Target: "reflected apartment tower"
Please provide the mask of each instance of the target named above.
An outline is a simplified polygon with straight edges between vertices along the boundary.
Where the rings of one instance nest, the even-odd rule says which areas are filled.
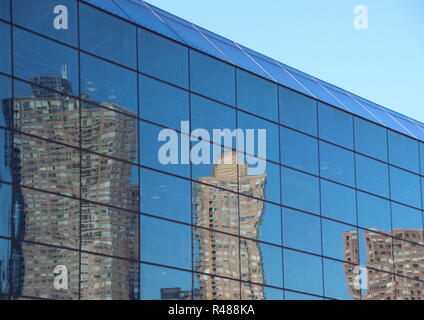
[[[354,286],[354,280],[357,275],[354,271],[353,267],[347,267],[344,263],[346,280],[349,286],[350,293],[353,299],[360,300],[424,300],[424,257],[424,230],[412,230],[396,229],[392,231],[393,237],[379,233],[367,232],[363,234],[365,244],[368,279],[367,281],[368,285],[366,290],[361,290]],[[344,233],[345,258],[354,263],[359,263],[359,258],[358,250],[351,250],[354,239],[357,235],[356,231]],[[395,277],[387,272],[395,273],[397,276]],[[421,280],[422,281],[414,281],[413,278]],[[376,270],[382,270],[386,272],[380,272]]]
[[[71,84],[63,77],[41,76],[33,78],[32,95],[28,97],[16,97],[8,102],[13,107],[5,108],[6,118],[16,130],[43,137],[47,140],[16,133],[12,137],[15,182],[24,187],[16,187],[14,194],[14,211],[12,219],[12,230],[15,236],[27,240],[71,248],[87,250],[103,254],[138,258],[138,215],[130,215],[118,209],[111,209],[74,198],[80,196],[84,199],[102,202],[134,211],[138,211],[138,185],[130,183],[131,165],[100,157],[48,140],[57,141],[69,145],[111,155],[119,152],[120,157],[131,158],[136,147],[136,130],[126,116],[86,103],[81,103],[76,99],[47,89],[52,89],[67,94],[71,93]],[[138,269],[127,261],[79,253],[75,251],[44,247],[23,242],[12,248],[10,284],[15,294],[60,299],[76,299],[80,293],[82,299],[128,299],[137,295],[139,290],[129,279],[138,279],[132,274]],[[55,290],[53,283],[54,277],[53,270],[58,265],[65,265],[68,270],[68,290]],[[63,194],[69,197],[37,191],[32,188]],[[120,107],[108,105],[118,110]]]
[[[226,152],[221,154],[219,163],[214,166],[212,177],[198,178],[199,183],[195,184],[194,198],[195,204],[195,224],[204,228],[196,228],[194,233],[197,253],[196,270],[203,273],[218,274],[225,277],[260,283],[264,280],[261,254],[259,246],[256,242],[243,239],[217,232],[208,231],[211,229],[250,238],[257,239],[264,207],[262,202],[253,198],[263,199],[266,175],[254,176],[248,176],[248,164],[237,164],[237,154],[233,152]],[[263,287],[243,282],[241,286],[238,282],[223,278],[199,275],[198,279],[201,292],[201,299],[264,299]],[[250,197],[239,197],[235,191]],[[230,190],[234,192],[228,192],[223,189]]]

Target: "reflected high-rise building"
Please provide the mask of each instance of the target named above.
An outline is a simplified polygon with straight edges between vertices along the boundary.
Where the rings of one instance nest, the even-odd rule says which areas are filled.
[[[362,290],[357,286],[354,285],[354,281],[358,274],[351,265],[344,264],[346,280],[349,286],[350,293],[353,299],[358,300],[424,300],[424,286],[422,280],[424,277],[424,248],[422,245],[424,242],[424,230],[416,230],[394,229],[392,232],[393,237],[383,234],[382,230],[378,233],[370,232],[363,232],[364,250],[366,250],[367,286],[366,290]],[[359,262],[359,254],[352,244],[359,237],[356,231],[344,232],[345,260],[358,264]],[[393,277],[393,273],[397,275]]]
[[[196,263],[196,270],[203,273],[218,274],[225,278],[199,275],[199,283],[202,299],[252,299],[257,300],[264,299],[263,287],[243,282],[240,287],[238,282],[229,280],[224,277],[240,279],[256,283],[263,283],[264,279],[261,253],[258,243],[211,230],[217,230],[231,234],[239,234],[244,237],[258,239],[258,230],[264,209],[263,203],[255,198],[263,199],[266,174],[255,176],[248,176],[248,164],[237,164],[237,154],[233,152],[226,152],[221,154],[219,162],[214,167],[212,176],[197,179],[200,183],[195,185],[194,197],[195,201],[195,224],[204,228],[196,228],[194,234],[196,243],[198,247],[198,256]],[[236,192],[248,196],[241,198]],[[223,189],[234,191],[229,192]]]
[[[4,102],[5,118],[15,130],[31,134],[27,135],[16,133],[8,139],[12,140],[15,183],[19,184],[14,191],[14,211],[12,219],[12,231],[15,237],[25,240],[67,248],[81,249],[106,255],[111,255],[138,260],[139,216],[119,209],[120,207],[134,212],[138,212],[139,202],[138,182],[131,182],[131,165],[125,161],[132,161],[137,148],[136,120],[112,110],[123,111],[121,107],[107,104],[108,109],[61,94],[71,94],[71,85],[64,77],[40,76],[32,79],[31,96],[17,97]],[[123,259],[114,259],[98,255],[90,255],[70,250],[35,245],[29,242],[22,242],[12,248],[10,263],[11,267],[10,284],[15,295],[68,299],[76,299],[80,293],[82,299],[135,299],[139,293],[138,283],[129,279],[137,279],[138,265]],[[68,290],[55,290],[53,283],[56,265],[64,265],[68,271]],[[79,150],[80,145],[83,149],[111,156],[118,153],[123,162]],[[119,208],[110,208],[96,203],[103,203]],[[79,201],[80,197],[94,202]],[[46,139],[33,138],[32,134]]]

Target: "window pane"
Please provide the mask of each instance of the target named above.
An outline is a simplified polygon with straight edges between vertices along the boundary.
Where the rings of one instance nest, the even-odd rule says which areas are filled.
[[[422,216],[422,212],[396,203],[392,203],[392,218],[393,236],[407,240],[423,244],[422,234],[423,224]],[[421,240],[420,237],[420,231],[421,233]]]
[[[227,104],[235,105],[235,69],[234,67],[195,51],[190,50],[190,81],[191,90]]]
[[[85,50],[97,55],[130,67],[136,69],[137,65],[136,54],[136,26],[130,24],[109,14],[103,12],[80,3],[80,43],[81,49]]]
[[[278,121],[278,87],[274,84],[244,71],[237,69],[237,106],[241,109],[274,121]]]
[[[81,164],[82,168],[81,175],[81,197],[84,199],[129,210],[132,212],[139,212],[139,173],[138,166],[125,162],[82,151],[81,158]]]
[[[13,22],[18,25],[22,26],[36,32],[77,47],[78,24],[77,26],[77,5],[76,1],[70,0],[63,0],[59,2],[54,0],[33,1],[31,0],[12,0],[13,12]],[[61,17],[67,13],[67,20]]]
[[[230,279],[217,276],[212,276],[201,274],[193,274],[194,282],[194,292],[198,295],[197,299],[206,300],[240,300],[241,296],[240,292],[241,290],[241,285],[240,281]]]
[[[0,0],[0,18],[7,20],[10,20],[10,0]]]
[[[197,300],[200,298],[200,294],[198,290],[192,291],[192,273],[145,264],[141,264],[141,297],[142,300]]]
[[[389,198],[389,172],[388,167],[386,164],[356,154],[356,170],[357,188],[363,190],[367,191],[374,194]]]
[[[330,182],[321,179],[321,200],[322,214],[327,217],[351,224],[357,224],[356,211],[356,194],[354,189],[349,188]]]
[[[354,265],[337,261],[330,260],[328,259],[324,259],[324,282],[325,296],[341,300],[352,300],[351,291],[349,285],[347,281],[346,273],[353,273]]]
[[[140,290],[140,267],[138,262],[129,261],[126,259],[122,259],[104,256],[89,254],[81,252],[80,300],[129,300],[138,299]]]
[[[13,124],[15,129],[48,139],[68,144],[78,148],[79,145],[80,135],[80,102],[75,98],[71,97],[33,85],[18,81],[14,81],[14,94],[16,98],[14,98],[13,111],[15,115]]]
[[[319,134],[320,138],[351,149],[353,149],[353,117],[352,115],[321,103],[318,104],[319,120]]]
[[[0,125],[4,126],[5,127],[11,127],[12,125],[11,113],[12,99],[12,82],[11,78],[3,76],[0,76]]]
[[[261,208],[260,215],[260,219],[256,228],[252,228],[257,234],[251,233],[251,237],[262,241],[280,245],[282,244],[281,217],[281,207],[279,206],[264,202],[254,202],[254,200],[250,200],[255,206],[249,205],[249,201],[244,208],[241,208],[240,212],[241,220],[243,220],[242,216],[245,216],[245,218],[250,224],[248,224],[248,228],[251,228],[251,225],[256,222],[257,218],[253,218],[252,214],[257,207]],[[242,201],[244,197],[240,196],[240,201]]]
[[[139,59],[140,71],[185,88],[188,88],[188,48],[169,40],[139,28]]]
[[[232,131],[236,128],[236,110],[208,99],[192,94],[191,97],[191,120],[192,130],[199,129],[203,129],[207,131],[207,136],[202,138],[211,142],[214,137],[213,130],[218,129],[222,130],[229,129]],[[235,136],[231,141],[225,142],[225,138],[221,140],[224,142],[213,141],[218,144],[221,144],[229,148],[235,148]],[[196,137],[201,136],[196,130],[191,134]],[[206,118],[205,115],[209,115]],[[222,139],[222,136],[218,137]]]
[[[370,156],[387,162],[387,129],[357,117],[354,117],[355,135],[355,150],[359,152]]]
[[[44,298],[56,300],[78,300],[79,296],[79,268],[80,254],[76,251],[39,245],[28,242],[17,242],[13,241],[11,245],[13,268],[10,268],[10,280],[13,284],[11,287],[11,294],[19,296],[20,295],[38,298]],[[58,266],[65,266],[68,274],[68,290],[57,290],[53,284],[57,276],[53,271]],[[65,271],[61,268],[61,272]]]
[[[246,154],[252,155],[260,158],[279,163],[280,162],[278,146],[279,137],[278,135],[279,129],[278,125],[273,123],[250,115],[242,112],[238,112],[237,117],[237,127],[244,130],[244,138],[245,146],[244,146]],[[266,133],[266,139],[260,139],[260,130]],[[266,152],[260,152],[261,148],[265,148]],[[254,130],[252,135],[250,130]]]
[[[281,147],[281,160],[283,164],[297,169],[315,174],[318,174],[318,142],[316,139],[283,127],[280,128],[281,139],[280,143]]]
[[[319,295],[323,295],[322,278],[322,258],[315,256],[284,249],[284,278],[285,288]]]
[[[12,182],[13,177],[12,176],[12,155],[13,153],[12,132],[0,128],[0,180],[8,182]]]
[[[191,223],[191,203],[190,199],[191,189],[191,183],[187,180],[177,178],[173,176],[160,173],[151,170],[141,169],[141,198],[141,209],[143,213],[155,215],[174,220],[178,220],[187,223]]]
[[[283,246],[318,254],[321,254],[321,223],[319,217],[307,214],[297,211],[284,208],[282,209],[283,215]]]
[[[389,162],[392,164],[411,171],[419,173],[419,151],[418,142],[412,139],[389,130]]]
[[[358,206],[358,220],[359,226],[377,231],[383,233],[391,233],[391,225],[390,206],[390,202],[386,200],[366,194],[367,193],[357,192]]]
[[[16,182],[24,186],[55,192],[74,197],[79,197],[80,193],[80,151],[76,149],[44,140],[22,134],[14,133],[13,146],[16,155],[13,162],[14,168],[14,177]]]
[[[15,280],[10,276],[12,268],[9,265],[11,261],[10,257],[11,253],[11,240],[0,239],[0,276],[2,280],[0,283],[0,296],[2,300],[6,300],[11,299],[6,295],[10,295],[9,288],[9,280]]]
[[[10,33],[11,35],[10,29],[11,29],[10,25],[6,24],[7,23],[0,22],[0,72],[11,74],[11,67],[12,63],[11,56],[11,38]]]
[[[355,186],[354,154],[351,152],[332,145],[328,144],[324,142],[320,142],[319,146],[320,148],[320,168],[321,176],[328,179],[348,185]]]
[[[144,76],[140,76],[140,114],[141,118],[163,125],[169,128],[180,130],[181,125],[181,121],[189,121],[189,94],[188,92]]]
[[[412,206],[417,208],[421,208],[420,181],[419,176],[394,167],[390,167],[390,176],[391,196],[393,200]]]
[[[279,247],[260,243],[250,240],[240,239],[240,252],[241,274],[241,280],[249,281],[255,283],[270,285],[282,288],[283,286],[282,247]],[[261,287],[252,287],[247,284],[242,286],[242,298],[250,298],[252,295],[257,299],[263,300],[264,293]]]
[[[192,258],[191,227],[184,225],[159,219],[151,218],[146,216],[142,216],[140,221],[141,235],[141,243],[140,247],[141,253],[141,260],[147,262],[182,268],[188,270],[192,270]]]
[[[82,53],[81,56],[81,92],[85,95],[84,99],[89,99],[112,109],[127,113],[135,117],[138,116],[137,89],[137,75],[136,73]]]
[[[224,233],[216,232],[207,229],[199,228],[193,228],[194,262],[194,267],[196,271],[203,273],[211,274],[234,279],[240,279],[240,260],[244,260],[240,258],[241,240],[239,237],[232,236]],[[244,245],[244,252],[250,249],[258,255],[258,248],[256,243],[254,247]],[[230,296],[234,296],[235,292],[234,288],[229,291],[233,291]],[[208,290],[212,289],[210,286]]]
[[[317,104],[315,100],[309,98],[287,89],[280,87],[280,97],[279,101],[280,107],[280,123],[287,126],[307,133],[313,135],[317,136]]]
[[[96,203],[97,202],[81,201],[81,250],[98,254],[118,257],[126,259],[117,261],[117,268],[128,268],[128,260],[139,261],[140,257],[139,243],[140,227],[139,221],[141,217],[137,211],[138,204],[135,199],[134,205],[126,210],[115,208],[123,206],[120,204],[115,205],[114,201],[109,201],[109,205],[115,206],[114,208]],[[82,254],[82,265],[87,264],[101,265],[106,268],[110,263],[110,259],[103,256],[97,256],[98,263],[88,259],[95,257]],[[94,196],[84,196],[91,200],[96,201]],[[134,189],[132,196],[137,199],[137,194]]]
[[[66,94],[78,95],[79,90],[78,65],[78,53],[77,51],[48,40],[17,28],[14,28],[14,68],[15,76]]]
[[[180,134],[176,132],[163,131],[163,128],[141,121],[139,122],[140,130],[140,163],[145,166],[185,177],[190,177],[190,160],[189,156],[190,152],[190,137],[186,134]],[[161,142],[159,138],[164,138]]]
[[[348,252],[358,250],[357,233],[357,228],[355,227],[325,219],[322,219],[323,255],[329,257],[344,261],[353,262]]]
[[[295,208],[315,213],[319,213],[319,183],[318,179],[312,176],[308,175],[285,168],[282,168],[282,200],[284,205]]]
[[[18,221],[14,221],[16,218],[12,216],[13,211],[12,200],[12,196],[13,192],[12,191],[13,187],[8,184],[0,183],[0,200],[2,204],[2,212],[0,215],[0,236],[7,237],[11,237],[12,223]],[[0,283],[0,294],[2,288],[1,281]],[[0,272],[2,272],[1,267],[2,267],[0,264]],[[0,255],[0,262],[1,260],[1,253]]]

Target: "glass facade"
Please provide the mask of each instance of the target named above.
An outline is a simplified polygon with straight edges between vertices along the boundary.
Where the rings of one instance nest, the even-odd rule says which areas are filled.
[[[349,112],[323,96],[312,97],[304,92],[281,84],[273,62],[245,48],[236,52],[232,44],[204,30],[194,33],[193,26],[162,11],[157,13],[167,25],[144,18],[148,8],[127,0],[101,2],[103,11],[95,6],[98,1],[54,1],[0,0],[0,196],[3,206],[0,215],[0,299],[164,299],[168,300],[363,299],[424,299],[423,162],[423,144],[400,129],[372,121],[359,112]],[[252,130],[266,130],[266,155],[261,152],[261,145],[233,145]],[[328,88],[340,102],[349,99],[337,88]],[[216,156],[210,163],[187,159],[189,153],[199,159]],[[236,132],[228,141],[214,130]],[[160,157],[164,144],[171,146],[163,155],[171,160],[165,164]],[[266,165],[262,172],[252,173],[259,164],[261,157]],[[138,12],[138,16],[123,14],[124,10]],[[41,12],[32,21],[30,12]],[[237,162],[240,157],[247,159],[247,163]]]

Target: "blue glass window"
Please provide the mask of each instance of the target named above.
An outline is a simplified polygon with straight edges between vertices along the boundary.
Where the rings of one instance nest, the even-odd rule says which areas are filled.
[[[277,85],[241,70],[237,69],[237,106],[241,109],[274,121],[278,121],[278,89]]]
[[[424,175],[424,143],[421,143],[420,141],[419,145],[420,145],[419,149],[420,147],[420,169],[421,175]]]
[[[10,74],[12,69],[11,66],[12,62],[11,57],[11,40],[10,33],[11,35],[10,29],[11,29],[10,25],[6,24],[7,23],[0,22],[0,72],[2,72]]]
[[[384,233],[391,233],[391,226],[390,203],[388,200],[383,199],[361,192],[357,192],[358,206],[358,220],[359,226],[377,231]]]
[[[227,64],[198,52],[190,50],[190,87],[192,91],[206,96],[227,104],[235,105],[235,68]]]
[[[319,134],[320,138],[351,149],[353,149],[353,117],[352,115],[327,105],[320,103],[318,104],[319,124]]]
[[[392,221],[393,235],[399,238],[405,238],[405,240],[413,241],[422,243],[422,238],[419,233],[422,232],[423,226],[422,211],[418,210],[395,203],[392,203]],[[399,234],[395,234],[395,232],[404,232],[404,236],[400,237]],[[404,230],[398,230],[402,228]],[[412,230],[414,231],[408,232],[408,231]]]
[[[11,78],[3,76],[0,76],[0,125],[7,127],[11,127],[12,125],[11,113],[12,99],[11,101],[12,95],[12,82]]]
[[[356,194],[355,190],[341,185],[324,180],[321,180],[321,201],[322,215],[333,219],[352,224],[356,224],[357,220],[356,215]]]
[[[280,139],[281,160],[282,164],[304,171],[309,172],[314,174],[318,174],[318,140],[308,136],[283,127],[280,128],[281,141]]]
[[[389,162],[392,164],[407,170],[419,173],[419,149],[418,142],[412,139],[392,131],[389,131]]]
[[[7,20],[10,20],[10,0],[0,0],[0,18]]]
[[[421,208],[420,180],[419,176],[394,167],[390,167],[390,176],[391,196],[393,200],[412,206],[417,208]]]
[[[77,20],[78,16],[77,11],[77,2],[73,0],[60,0],[62,1],[52,0],[35,1],[29,0],[12,0],[13,14],[13,22],[16,24],[59,41],[61,41],[77,47],[78,25]]]
[[[237,127],[244,130],[244,134],[245,142],[244,151],[248,154],[261,157],[274,162],[280,162],[278,148],[274,147],[279,141],[278,135],[279,129],[278,125],[268,121],[250,115],[243,112],[238,112],[237,116]],[[254,147],[247,143],[247,137],[249,129],[253,129],[253,137]],[[259,140],[259,130],[265,130],[266,136],[266,140],[263,142]],[[266,154],[260,154],[258,147],[265,147],[259,145],[265,142],[266,144]]]
[[[35,83],[39,83],[65,93],[70,93],[77,95],[79,91],[78,60],[78,53],[77,51],[41,37],[14,27],[14,68],[15,76]],[[60,86],[56,85],[62,78]],[[50,79],[55,79],[58,81],[47,81]]]
[[[176,267],[191,270],[192,268],[192,247],[191,240],[192,236],[191,227],[181,224],[175,223],[160,219],[153,218],[145,216],[141,216],[140,223],[140,228],[141,236],[140,243],[141,261],[150,262],[163,265]]]
[[[140,172],[141,190],[141,211],[144,213],[160,216],[169,219],[181,221],[187,223],[191,223],[191,202],[189,197],[191,190],[191,183],[186,180],[177,178],[173,176],[142,168]]]
[[[188,89],[188,48],[170,40],[164,38],[139,28],[139,39],[138,43],[139,47],[139,63],[140,71],[158,78]]]
[[[322,278],[322,258],[315,256],[284,249],[284,255],[283,259],[284,265],[284,280],[285,288],[313,294],[322,295],[323,293]]]
[[[353,268],[356,266],[349,264],[344,264],[338,261],[324,259],[324,265],[323,263],[324,271],[324,286],[325,296],[330,298],[342,300],[352,300],[351,292],[349,284],[346,280],[346,274],[345,270],[352,270],[353,275]]]
[[[324,218],[322,219],[323,255],[329,257],[337,259],[351,262],[351,257],[346,253],[347,246],[355,246],[354,244],[356,243],[356,248],[358,247],[356,233],[357,235],[357,228],[353,226],[335,222]],[[348,238],[352,240],[353,242],[345,240]],[[354,250],[354,247],[349,249]]]
[[[389,198],[389,172],[387,164],[365,157],[356,154],[356,170],[357,188],[363,190],[367,191],[374,194]]]
[[[387,152],[387,129],[366,120],[356,117],[354,117],[355,135],[355,149],[356,151],[387,162],[388,153]]]
[[[140,76],[140,114],[141,118],[172,128],[179,130],[181,126],[181,121],[187,121],[190,119],[189,114],[189,94],[188,92],[166,84],[148,77]]]
[[[140,275],[141,287],[141,300],[165,300],[186,299],[182,296],[178,299],[177,297],[180,293],[184,293],[190,298],[192,294],[192,273],[169,268],[160,267],[147,264],[141,264]]]
[[[321,254],[321,226],[320,217],[285,208],[282,209],[283,214],[282,218],[283,226],[283,246],[318,254]]]
[[[286,168],[282,168],[282,200],[284,205],[295,208],[315,213],[319,213],[319,183],[318,178],[292,170]]]
[[[134,117],[138,117],[137,80],[137,74],[131,71],[85,54],[81,54],[81,90],[84,95],[86,100],[91,100],[113,109],[130,114]]]
[[[11,237],[11,232],[12,225],[11,227],[12,219],[12,186],[8,184],[0,183],[0,200],[2,204],[2,213],[0,216],[0,236]],[[4,170],[3,164],[1,164],[1,169],[2,169],[0,178],[4,181],[7,180],[3,176],[6,172],[2,171]],[[4,130],[0,130],[0,138],[4,138]],[[1,289],[1,281],[0,283],[0,291]],[[0,267],[1,269],[1,264]]]
[[[280,97],[279,101],[280,109],[280,123],[287,126],[304,132],[313,135],[317,136],[317,102],[314,100],[282,87],[280,87],[279,93]]]
[[[322,177],[351,186],[355,186],[354,158],[354,154],[351,152],[329,144],[321,141],[319,145],[320,149],[320,172]]]
[[[109,14],[105,13],[86,5],[80,4],[80,43],[81,49],[92,53],[135,69],[137,68],[136,26],[130,24]]]

